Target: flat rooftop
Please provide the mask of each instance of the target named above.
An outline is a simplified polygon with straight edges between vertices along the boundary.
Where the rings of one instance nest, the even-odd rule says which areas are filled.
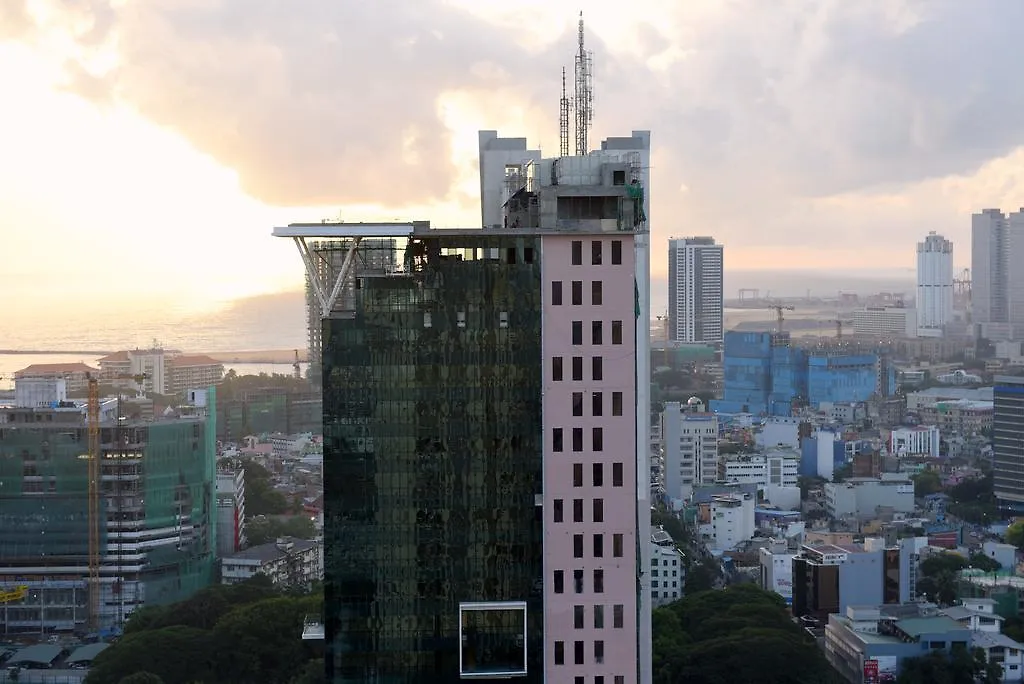
[[[428,220],[399,223],[329,222],[319,223],[295,223],[272,229],[272,237],[315,239],[392,238],[418,238],[509,236],[563,235],[594,235],[637,234],[632,230],[602,230],[587,221],[581,221],[572,227],[562,228],[542,228],[532,227],[516,228],[490,227],[432,228]]]

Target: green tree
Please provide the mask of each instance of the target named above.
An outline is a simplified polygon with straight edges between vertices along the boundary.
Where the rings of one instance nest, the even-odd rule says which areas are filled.
[[[254,546],[273,541],[280,537],[288,536],[303,539],[311,539],[315,537],[315,528],[311,518],[307,515],[299,515],[284,519],[264,517],[250,519],[246,526],[246,537],[250,545]]]
[[[326,684],[326,673],[324,660],[321,658],[315,658],[308,661],[303,669],[294,677],[290,680],[289,684]]]
[[[285,513],[288,508],[287,501],[283,494],[273,489],[271,474],[268,470],[259,464],[249,459],[245,459],[241,462],[244,472],[246,495],[246,512],[248,516],[253,517],[261,515],[279,515]]]
[[[216,681],[215,666],[218,656],[218,646],[212,642],[208,631],[191,627],[175,626],[161,629],[143,631],[124,635],[118,643],[97,655],[86,679],[86,684],[109,684],[140,672],[149,672],[157,675],[167,684],[190,684],[197,681]]]
[[[119,680],[118,684],[164,684],[164,680],[159,676],[147,671],[143,671],[127,676]]]
[[[1018,520],[1009,526],[1005,536],[1007,543],[1014,545],[1019,549],[1024,550],[1024,520]]]
[[[921,657],[904,659],[901,664],[900,673],[897,679],[897,684],[997,684],[1002,682],[1002,668],[997,662],[987,663],[983,649],[954,648],[949,654],[943,651],[933,651]]]
[[[914,490],[915,497],[923,497],[942,491],[941,479],[938,472],[931,470],[924,470],[912,477],[915,491]]]
[[[791,620],[785,603],[779,596],[744,583],[719,591],[709,591],[692,594],[666,607],[656,609],[652,614],[653,646],[653,678],[656,684],[673,684],[692,681],[713,684],[731,684],[736,682],[821,683],[832,681],[833,672],[812,639]]]

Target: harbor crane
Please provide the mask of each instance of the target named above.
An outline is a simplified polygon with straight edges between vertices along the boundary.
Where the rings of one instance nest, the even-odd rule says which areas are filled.
[[[784,311],[795,311],[795,306],[788,306],[780,304],[768,305],[768,308],[776,312],[777,330],[779,333],[783,332],[784,320]]]

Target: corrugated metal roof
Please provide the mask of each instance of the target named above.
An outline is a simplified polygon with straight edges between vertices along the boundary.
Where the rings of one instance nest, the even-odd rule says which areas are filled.
[[[67,663],[84,662],[90,662],[101,652],[108,648],[110,644],[104,643],[93,643],[77,648],[68,659]]]
[[[21,649],[7,664],[28,663],[37,663],[49,665],[60,656],[63,650],[61,646],[48,644],[40,644]]]

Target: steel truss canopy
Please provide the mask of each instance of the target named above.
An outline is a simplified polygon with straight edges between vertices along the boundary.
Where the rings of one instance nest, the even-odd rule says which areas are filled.
[[[429,221],[388,223],[347,223],[343,222],[297,223],[282,227],[275,227],[272,232],[273,237],[292,238],[304,263],[308,277],[321,308],[321,318],[328,318],[340,294],[349,277],[357,249],[363,238],[408,238],[418,231],[430,230]],[[332,283],[329,275],[322,275],[316,267],[315,258],[306,240],[320,241],[333,239],[347,241],[348,248],[344,261]]]

